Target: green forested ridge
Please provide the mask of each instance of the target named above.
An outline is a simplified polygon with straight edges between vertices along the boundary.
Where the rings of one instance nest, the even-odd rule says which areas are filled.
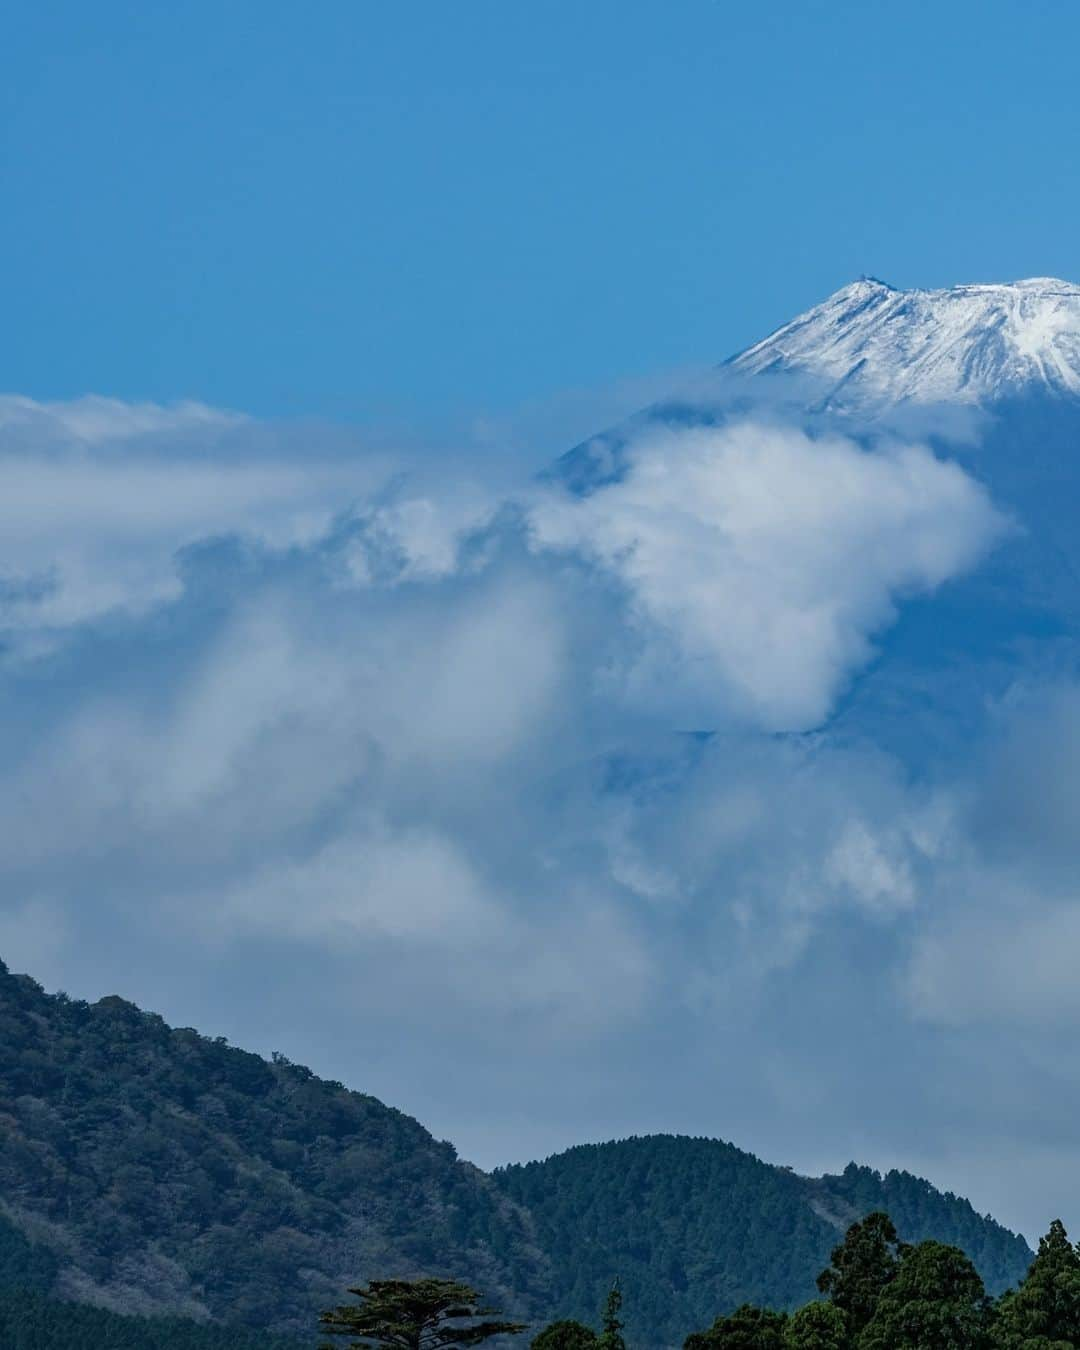
[[[115,997],[92,1005],[46,994],[29,978],[11,975],[0,962],[0,1208],[16,1225],[0,1223],[0,1284],[138,1313],[176,1313],[310,1337],[317,1315],[357,1281],[429,1275],[469,1280],[503,1310],[540,1326],[559,1317],[591,1321],[618,1274],[627,1290],[625,1335],[632,1348],[679,1344],[687,1331],[748,1300],[789,1308],[807,1299],[832,1246],[851,1220],[877,1207],[890,1209],[906,1241],[931,1236],[966,1249],[993,1291],[1020,1277],[1031,1255],[1023,1241],[917,1178],[850,1166],[841,1177],[803,1178],[714,1140],[659,1136],[575,1149],[552,1159],[483,1175],[405,1115],[277,1057],[271,1062],[166,1023]]]
[[[996,1293],[1022,1278],[1032,1255],[1025,1242],[954,1196],[943,1194],[906,1172],[880,1173],[851,1164],[841,1176],[809,1179],[764,1163],[731,1145],[709,1139],[653,1135],[600,1145],[582,1145],[547,1160],[497,1170],[496,1181],[535,1217],[539,1239],[552,1260],[557,1315],[586,1321],[602,1301],[613,1272],[618,1272],[633,1295],[625,1307],[629,1340],[641,1343],[658,1336],[663,1344],[679,1343],[688,1329],[746,1302],[788,1309],[813,1297],[815,1280],[841,1233],[852,1220],[874,1210],[887,1209],[907,1243],[933,1237],[956,1244],[969,1253],[990,1290]]]
[[[535,1306],[546,1292],[544,1257],[532,1246],[527,1218],[486,1178],[408,1116],[278,1058],[272,1063],[188,1030],[179,1030],[115,997],[91,1005],[45,994],[33,981],[0,969],[0,1197],[15,1220],[57,1251],[60,1292],[133,1310],[187,1313],[307,1333],[317,1313],[360,1275],[468,1274],[509,1310]]]

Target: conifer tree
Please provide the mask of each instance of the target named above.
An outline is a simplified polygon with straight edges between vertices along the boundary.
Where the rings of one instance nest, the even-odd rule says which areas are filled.
[[[956,1247],[931,1240],[904,1249],[897,1274],[881,1292],[873,1316],[858,1339],[859,1350],[979,1350],[987,1344],[989,1302],[981,1279],[968,1257]]]
[[[580,1322],[572,1319],[561,1319],[544,1328],[530,1343],[530,1350],[596,1350],[598,1336],[594,1330]]]
[[[900,1255],[903,1250],[894,1225],[887,1214],[877,1211],[850,1226],[842,1243],[833,1250],[829,1267],[818,1276],[817,1287],[845,1314],[850,1334],[856,1337],[873,1316],[882,1292],[898,1273]]]
[[[707,1331],[692,1334],[684,1341],[684,1350],[785,1350],[785,1334],[788,1315],[745,1303],[729,1315],[718,1317]]]
[[[813,1301],[803,1306],[790,1316],[784,1329],[784,1350],[846,1350],[848,1343],[846,1315],[835,1304],[822,1301]]]
[[[1061,1220],[1054,1220],[1047,1234],[1040,1240],[1038,1252],[1018,1290],[1009,1292],[1000,1299],[994,1333],[994,1342],[1005,1350],[1018,1350],[1022,1347],[1080,1346],[1080,1253],[1070,1242]]]
[[[627,1350],[622,1333],[623,1323],[619,1316],[622,1303],[622,1297],[619,1280],[616,1278],[606,1299],[602,1322],[602,1330],[598,1340],[598,1350]]]

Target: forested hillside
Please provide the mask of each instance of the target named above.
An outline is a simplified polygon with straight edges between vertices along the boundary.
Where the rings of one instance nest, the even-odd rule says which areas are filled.
[[[10,1220],[0,1212],[0,1345],[5,1350],[302,1350],[306,1341],[275,1337],[266,1333],[217,1323],[200,1324],[178,1317],[130,1317],[92,1306],[62,1301],[48,1296],[58,1272],[58,1258],[45,1246],[31,1242]]]
[[[624,1282],[629,1340],[641,1348],[680,1344],[686,1333],[747,1300],[789,1308],[807,1299],[832,1247],[851,1220],[877,1208],[889,1209],[906,1241],[932,1236],[965,1248],[993,1291],[1020,1278],[1031,1256],[1024,1242],[958,1200],[911,1176],[850,1166],[842,1176],[806,1179],[714,1140],[662,1136],[573,1149],[557,1157],[484,1175],[404,1114],[278,1058],[271,1062],[187,1030],[179,1030],[115,997],[88,1004],[45,994],[35,982],[0,965],[0,1215],[0,1289],[32,1291],[6,1296],[3,1316],[27,1326],[58,1327],[53,1299],[76,1300],[129,1316],[165,1313],[311,1338],[319,1311],[339,1301],[346,1287],[373,1278],[441,1275],[470,1281],[501,1309],[540,1325],[554,1317],[594,1318],[615,1275]],[[124,1347],[131,1323],[102,1321],[87,1343]],[[183,1338],[199,1328],[156,1321],[154,1334]],[[65,1345],[60,1333],[42,1331],[43,1345]]]
[[[814,1297],[816,1278],[847,1224],[871,1211],[887,1208],[906,1242],[932,1237],[960,1246],[971,1256],[992,1293],[1021,1279],[1032,1256],[1025,1242],[959,1200],[906,1173],[881,1174],[852,1165],[839,1177],[804,1178],[716,1140],[653,1135],[609,1144],[580,1146],[544,1161],[501,1169],[494,1174],[506,1193],[531,1211],[554,1268],[554,1303],[558,1315],[588,1321],[602,1303],[613,1272],[630,1292],[624,1311],[630,1339],[641,1343],[680,1344],[687,1331],[745,1302],[785,1309]]]
[[[272,1063],[189,1030],[179,1030],[115,997],[91,1005],[45,994],[33,981],[0,968],[0,1199],[19,1226],[53,1251],[58,1261],[52,1292],[133,1313],[174,1312],[309,1333],[319,1312],[360,1276],[466,1273],[505,1308],[534,1307],[546,1289],[546,1260],[534,1246],[528,1219],[491,1181],[406,1115],[282,1060]]]
[[[151,1317],[126,1316],[90,1305],[65,1302],[23,1290],[0,1290],[0,1345],[6,1350],[309,1350],[315,1340],[293,1340],[220,1323],[199,1324],[187,1319],[169,1316]]]

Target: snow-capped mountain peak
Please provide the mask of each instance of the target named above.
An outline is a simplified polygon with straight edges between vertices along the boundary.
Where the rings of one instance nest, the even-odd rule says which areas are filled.
[[[963,285],[941,290],[898,290],[875,278],[862,277],[729,361],[734,370],[748,374],[776,371],[809,375],[827,382],[827,403],[851,407],[904,401],[986,403],[1039,390],[1080,398],[1080,286],[1053,278],[1033,278],[1006,284]]]

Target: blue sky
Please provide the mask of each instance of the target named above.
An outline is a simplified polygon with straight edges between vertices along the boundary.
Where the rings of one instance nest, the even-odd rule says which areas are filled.
[[[0,348],[3,387],[46,399],[96,392],[134,399],[195,398],[260,414],[425,418],[507,407],[562,391],[718,360],[864,271],[905,286],[1034,275],[1078,276],[1075,66],[1080,17],[1072,1],[878,4],[814,0],[749,6],[694,0],[669,7],[632,0],[516,5],[321,0],[310,7],[268,0],[178,6],[42,0],[9,8],[0,45],[3,292],[6,318]]]
[[[1080,827],[1080,612],[1075,603],[1074,424],[982,422],[967,408],[894,409],[879,422],[813,420],[801,381],[737,388],[700,372],[866,271],[903,287],[1051,275],[1080,279],[1076,4],[594,3],[39,4],[8,14],[0,43],[3,318],[0,340],[0,958],[75,996],[120,993],[178,1022],[295,1059],[410,1111],[484,1166],[648,1129],[718,1135],[808,1173],[857,1161],[912,1168],[1035,1236],[1056,1213],[1080,1217],[1076,1161]],[[593,449],[618,467],[578,493],[544,471],[568,448],[676,387],[721,424],[641,419]],[[1055,289],[1020,345],[1067,341],[1076,373],[1079,296]]]

